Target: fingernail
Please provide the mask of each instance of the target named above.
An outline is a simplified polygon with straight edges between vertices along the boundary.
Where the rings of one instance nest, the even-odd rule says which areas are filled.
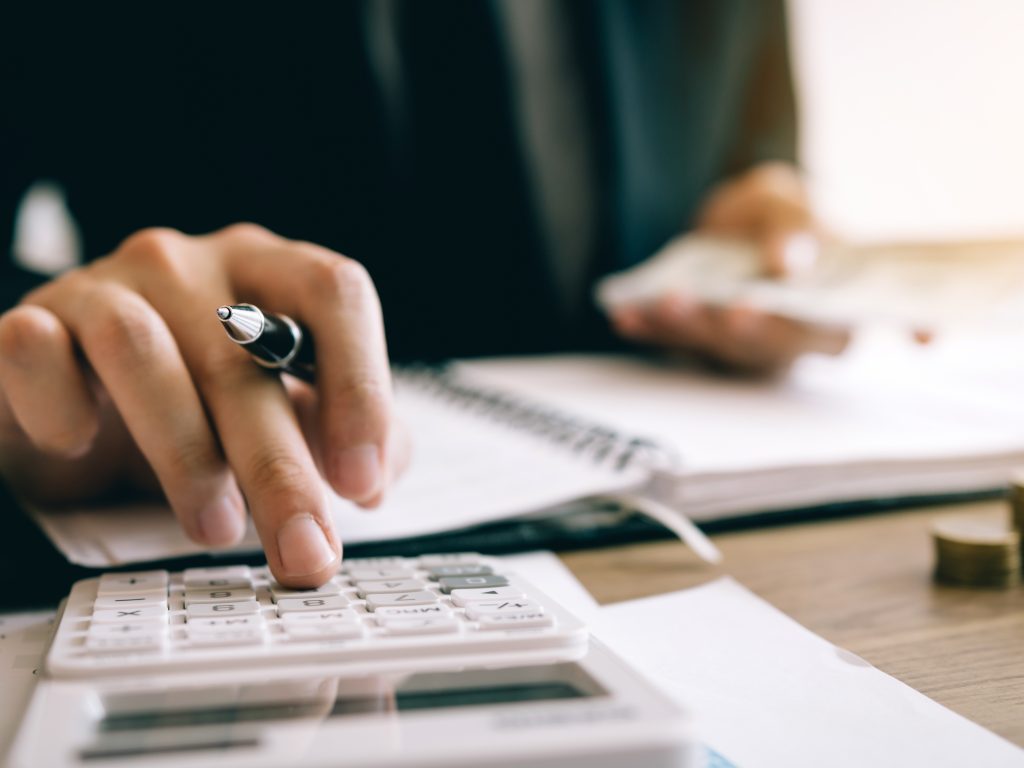
[[[344,449],[334,458],[333,477],[336,490],[344,496],[357,501],[369,498],[379,492],[381,481],[381,470],[378,446],[367,443]]]
[[[807,272],[813,268],[818,260],[819,250],[818,240],[810,232],[791,236],[786,240],[783,251],[783,259],[787,274],[792,275],[799,275]]]
[[[236,543],[242,536],[244,532],[244,511],[239,500],[229,493],[200,511],[198,518],[198,525],[203,541],[211,546],[226,546]]]
[[[284,573],[289,576],[297,578],[310,575],[321,571],[332,563],[336,558],[336,554],[328,542],[322,529],[312,517],[307,515],[301,515],[289,519],[279,530],[277,536],[278,551]]]

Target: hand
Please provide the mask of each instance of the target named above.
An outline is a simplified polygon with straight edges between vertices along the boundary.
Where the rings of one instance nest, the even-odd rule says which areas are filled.
[[[187,536],[209,546],[235,543],[244,532],[247,502],[273,574],[284,584],[308,588],[325,582],[337,569],[342,551],[320,477],[321,471],[337,493],[364,506],[375,506],[408,453],[393,429],[390,375],[378,298],[368,274],[358,263],[315,245],[286,240],[254,225],[236,225],[207,236],[189,237],[172,230],[149,229],[131,236],[113,254],[60,277],[27,295],[20,305],[0,316],[0,468],[20,493],[40,503],[78,502],[160,485]],[[303,322],[317,339],[319,356],[317,389],[267,373],[226,337],[214,312],[218,305],[249,301]]]
[[[731,368],[750,373],[770,373],[787,367],[801,354],[812,351],[837,354],[845,348],[849,337],[845,330],[811,325],[782,317],[765,314],[745,306],[717,307],[703,304],[678,291],[667,295],[653,305],[624,307],[613,314],[612,323],[619,334],[632,340],[669,349],[690,351]],[[753,240],[757,245],[766,274],[780,278],[813,267],[820,239],[803,183],[795,169],[779,162],[758,166],[713,190],[698,217],[696,231],[706,234]]]

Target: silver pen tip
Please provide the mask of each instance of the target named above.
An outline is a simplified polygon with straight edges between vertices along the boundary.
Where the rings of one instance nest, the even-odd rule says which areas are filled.
[[[225,321],[232,317],[232,309],[228,306],[222,306],[217,309],[217,314],[220,320]]]

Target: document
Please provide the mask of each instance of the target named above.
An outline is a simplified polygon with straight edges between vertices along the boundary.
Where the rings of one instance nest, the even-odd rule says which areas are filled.
[[[734,764],[746,768],[880,768],[985,766],[989,768],[1021,768],[1024,764],[1024,750],[947,709],[852,654],[815,635],[731,579],[725,577],[694,589],[602,607],[591,626],[596,635],[696,716],[696,732],[705,744]]]

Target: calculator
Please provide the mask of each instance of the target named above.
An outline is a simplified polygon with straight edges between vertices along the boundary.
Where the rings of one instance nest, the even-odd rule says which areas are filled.
[[[537,587],[503,567],[500,558],[460,553],[345,560],[340,573],[317,589],[293,590],[276,582],[266,566],[226,565],[172,572],[156,570],[111,573],[76,583],[65,601],[47,653],[44,669],[10,756],[11,766],[310,766],[547,766],[696,765],[687,720],[677,707],[588,634],[587,625]]]

